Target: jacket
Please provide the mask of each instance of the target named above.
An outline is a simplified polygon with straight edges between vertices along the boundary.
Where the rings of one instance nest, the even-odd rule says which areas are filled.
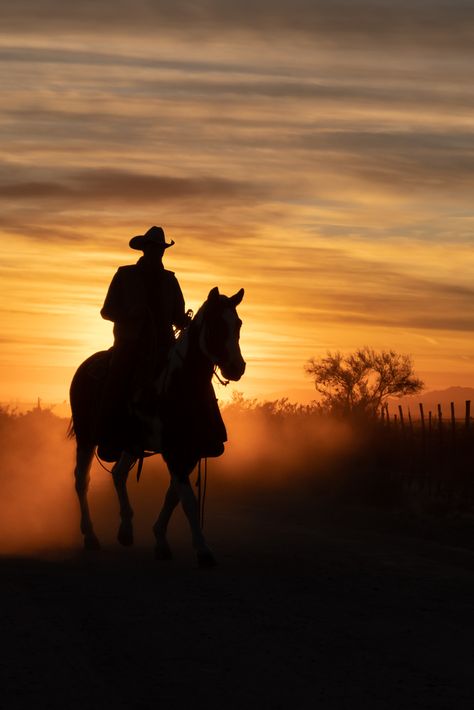
[[[142,257],[136,264],[120,267],[113,278],[100,313],[103,318],[114,322],[114,341],[137,341],[152,338],[159,347],[168,347],[174,342],[173,325],[179,328],[186,324],[185,306],[182,292],[174,273],[163,268],[149,267]]]

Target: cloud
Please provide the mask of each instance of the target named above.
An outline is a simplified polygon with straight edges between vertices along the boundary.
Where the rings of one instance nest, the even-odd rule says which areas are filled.
[[[396,4],[389,0],[259,0],[258,4],[251,0],[241,0],[237,3],[232,0],[156,0],[152,3],[147,0],[98,0],[94,2],[66,4],[59,0],[18,0],[5,6],[2,13],[2,25],[5,32],[31,32],[94,33],[100,36],[118,32],[155,36],[171,31],[182,36],[200,38],[245,34],[270,40],[285,36],[298,35],[328,45],[339,43],[358,46],[394,44],[399,45],[428,46],[439,51],[447,47],[473,51],[472,33],[473,5],[467,0],[400,0]]]
[[[403,265],[396,266],[387,261],[375,260],[358,256],[342,248],[312,248],[297,250],[270,245],[265,265],[260,275],[257,290],[275,294],[276,318],[288,320],[290,312],[297,322],[304,323],[313,331],[322,323],[344,324],[350,328],[357,326],[442,331],[472,332],[474,320],[474,287],[448,280],[440,274],[430,275],[430,269],[420,264],[413,274]],[[285,308],[279,313],[279,284],[285,282]],[[250,256],[249,265],[255,258]]]
[[[335,168],[343,166],[345,172],[372,184],[397,191],[402,188],[406,191],[427,190],[441,192],[446,196],[460,190],[471,190],[474,186],[474,169],[473,134],[466,132],[427,132],[422,130],[406,131],[327,131],[302,132],[295,141],[302,149],[311,151],[323,160],[327,154]]]
[[[214,59],[206,61],[201,59],[173,58],[148,54],[143,56],[130,53],[134,46],[132,41],[118,52],[111,52],[104,47],[100,50],[87,50],[70,44],[65,47],[35,46],[24,43],[0,47],[0,62],[41,65],[42,64],[68,65],[86,67],[100,67],[104,69],[117,67],[133,69],[150,69],[158,71],[175,72],[181,72],[185,74],[216,73],[224,71],[234,73],[261,74],[261,67],[253,67],[244,59],[240,62],[232,61],[228,58],[222,58],[220,62]],[[281,67],[266,67],[266,73],[282,75],[282,72],[291,75],[291,70],[283,64]]]
[[[0,341],[16,349],[31,347],[36,349],[69,350],[73,350],[79,347],[84,343],[80,338],[64,337],[49,337],[42,333],[37,335],[26,334],[22,337],[10,337],[0,339]]]
[[[79,244],[87,239],[84,233],[78,232],[73,228],[79,225],[70,223],[63,225],[54,223],[52,217],[45,214],[43,209],[36,210],[29,210],[25,215],[25,211],[20,207],[24,206],[20,204],[17,210],[0,214],[0,229],[5,233],[21,235],[27,238],[42,242],[69,242]],[[21,258],[19,258],[20,269],[21,271]],[[89,226],[89,220],[86,225]]]
[[[128,238],[157,222],[178,242],[168,257],[193,308],[215,283],[229,294],[244,284],[248,294],[241,308],[255,357],[263,364],[259,377],[268,378],[264,365],[271,362],[276,379],[301,377],[301,363],[317,349],[379,342],[410,349],[416,332],[439,335],[452,361],[467,348],[474,318],[471,268],[473,163],[471,113],[472,3],[462,0],[272,0],[232,2],[228,0],[126,0],[66,3],[55,0],[19,0],[2,8],[3,46],[0,51],[4,100],[0,119],[3,161],[0,165],[0,229],[3,234],[3,314],[12,339],[9,356],[14,364],[21,350],[17,341],[33,322],[50,337],[68,337],[82,358],[86,343],[110,343],[97,309],[116,266],[130,259]],[[68,352],[53,360],[54,342],[37,362],[63,364]],[[28,313],[13,313],[20,302]]]
[[[251,183],[243,183],[210,176],[191,177],[154,176],[136,172],[105,169],[92,169],[63,175],[61,180],[30,180],[26,178],[9,182],[4,177],[0,185],[0,200],[41,201],[57,202],[62,204],[66,202],[78,206],[88,203],[122,203],[125,199],[128,206],[151,203],[153,204],[178,200],[195,200],[211,199],[216,202],[223,199],[227,201],[258,200],[259,192]]]

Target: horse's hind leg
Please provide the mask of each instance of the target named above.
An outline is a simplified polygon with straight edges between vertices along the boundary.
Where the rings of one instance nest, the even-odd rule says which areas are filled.
[[[76,465],[74,473],[75,477],[75,487],[79,500],[81,515],[80,529],[84,537],[84,546],[86,550],[96,550],[100,549],[100,544],[98,539],[94,532],[90,514],[87,496],[90,478],[90,468],[94,450],[94,446],[81,447],[78,444],[76,456]]]
[[[134,457],[126,452],[123,452],[119,460],[114,466],[112,470],[114,485],[117,492],[120,506],[120,515],[121,521],[117,537],[118,541],[124,546],[129,546],[133,544],[133,527],[132,523],[133,515],[133,511],[129,501],[127,489],[127,481],[129,473],[136,460]]]
[[[175,485],[171,481],[165,496],[164,503],[157,520],[152,528],[156,539],[155,554],[156,559],[163,560],[168,560],[172,558],[172,553],[166,538],[167,528],[171,517],[176,507],[180,501],[179,493]]]

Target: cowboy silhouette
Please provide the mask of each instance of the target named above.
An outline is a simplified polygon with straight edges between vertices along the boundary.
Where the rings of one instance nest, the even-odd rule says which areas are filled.
[[[142,251],[143,255],[136,264],[119,267],[111,282],[101,313],[101,317],[114,323],[114,342],[98,415],[98,456],[105,461],[115,461],[124,441],[134,445],[139,437],[135,423],[127,413],[127,406],[135,393],[153,380],[165,363],[169,350],[175,339],[173,328],[182,329],[190,322],[190,314],[186,313],[183,295],[179,284],[173,272],[165,269],[162,260],[165,250],[173,245],[174,241],[166,242],[164,229],[153,225],[145,234],[133,237],[129,242],[130,248]]]

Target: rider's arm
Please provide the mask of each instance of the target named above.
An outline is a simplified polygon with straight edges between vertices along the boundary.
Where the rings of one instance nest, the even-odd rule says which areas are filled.
[[[172,284],[173,282],[173,324],[176,328],[181,329],[187,326],[190,321],[190,317],[185,310],[185,301],[179,284],[176,278],[174,278]]]
[[[131,278],[130,268],[127,270],[128,267],[121,267],[115,274],[109,287],[107,295],[103,306],[101,310],[101,316],[107,320],[113,321],[115,325],[114,330],[114,335],[126,338],[136,338],[139,332],[143,321],[143,308]]]
[[[120,319],[123,310],[121,292],[121,284],[120,286],[121,278],[120,273],[118,270],[113,278],[108,290],[103,306],[100,312],[102,318],[115,322]]]

